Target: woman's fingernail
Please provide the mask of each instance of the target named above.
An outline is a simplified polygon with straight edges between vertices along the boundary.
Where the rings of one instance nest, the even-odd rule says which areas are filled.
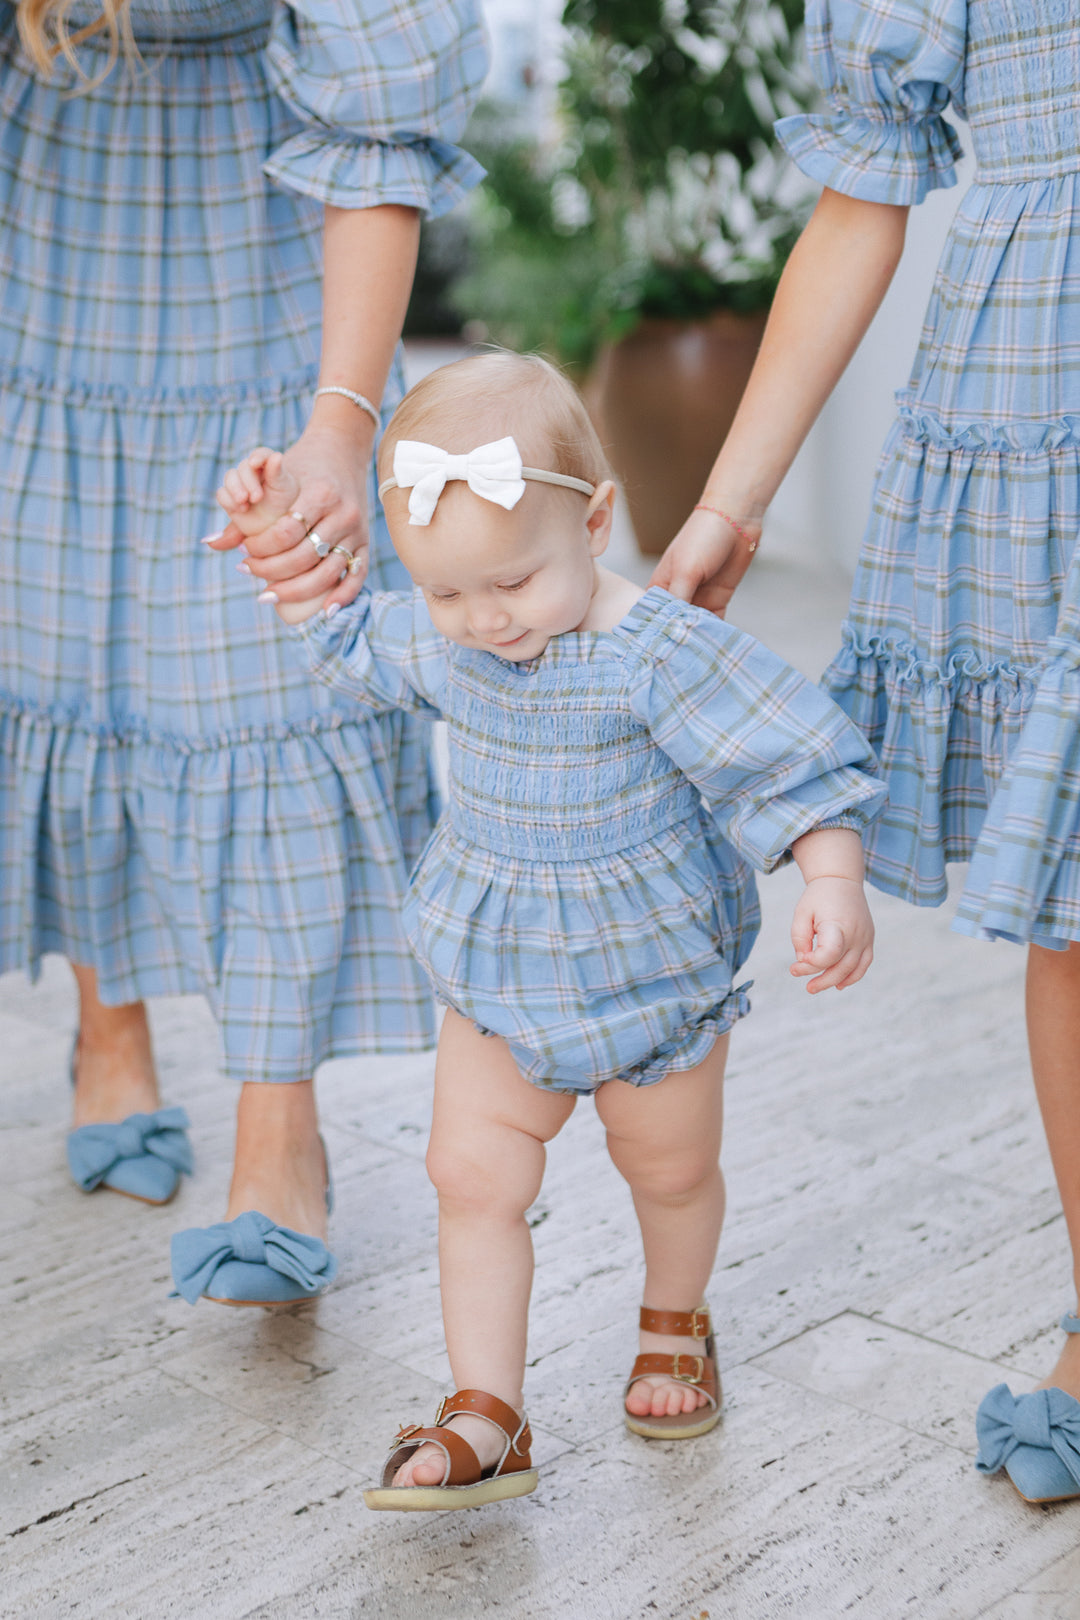
[[[325,611],[327,619],[334,617],[339,611],[342,604],[335,602],[329,605]]]
[[[201,538],[199,543],[203,545],[210,545],[219,540],[223,537],[225,531],[223,530],[205,536]]]
[[[239,562],[236,566],[236,571],[245,575],[251,575],[252,571],[246,562]]]
[[[257,598],[257,602],[265,604],[274,604],[278,602],[279,598],[275,591],[270,589],[263,591]]]

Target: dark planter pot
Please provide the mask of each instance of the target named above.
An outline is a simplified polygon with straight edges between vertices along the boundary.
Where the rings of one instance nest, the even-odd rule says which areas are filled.
[[[752,368],[767,318],[767,311],[747,315],[722,310],[698,322],[647,317],[629,336],[603,352],[586,391],[608,454],[624,488],[639,549],[648,556],[661,554],[698,499],[710,468],[728,432]]]

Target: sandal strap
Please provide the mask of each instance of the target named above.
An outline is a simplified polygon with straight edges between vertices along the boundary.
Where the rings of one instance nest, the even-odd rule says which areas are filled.
[[[687,1337],[699,1340],[708,1338],[712,1331],[710,1313],[707,1305],[703,1305],[690,1312],[658,1311],[643,1305],[640,1310],[640,1330],[658,1334]]]
[[[382,1486],[391,1485],[398,1469],[423,1444],[432,1443],[442,1450],[447,1460],[442,1485],[469,1485],[480,1481],[483,1471],[475,1452],[465,1439],[454,1430],[435,1425],[430,1427],[408,1426],[400,1430],[393,1444],[383,1470]]]
[[[441,1487],[473,1484],[485,1477],[494,1478],[531,1468],[531,1434],[527,1420],[499,1398],[482,1391],[466,1389],[441,1400],[432,1426],[409,1425],[400,1429],[392,1444],[382,1475],[382,1486],[390,1486],[398,1469],[423,1444],[432,1443],[441,1449],[447,1461]],[[500,1430],[505,1442],[501,1457],[494,1467],[483,1469],[473,1448],[457,1431],[446,1426],[447,1420],[457,1413],[467,1413],[486,1419]]]
[[[529,1456],[532,1440],[527,1418],[519,1415],[509,1404],[486,1392],[473,1389],[464,1389],[443,1400],[436,1415],[436,1425],[442,1425],[447,1418],[457,1413],[467,1413],[486,1419],[500,1429],[507,1441],[507,1451],[495,1471],[496,1475],[531,1467]]]
[[[710,1355],[678,1354],[657,1353],[640,1353],[635,1360],[624,1390],[624,1399],[635,1382],[647,1375],[661,1375],[699,1389],[713,1408],[717,1407],[717,1380],[714,1361]]]

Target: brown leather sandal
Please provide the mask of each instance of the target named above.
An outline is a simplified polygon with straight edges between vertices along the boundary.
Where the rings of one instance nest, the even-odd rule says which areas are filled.
[[[539,1479],[530,1459],[531,1435],[527,1420],[498,1398],[479,1390],[462,1390],[442,1400],[432,1426],[409,1425],[401,1428],[392,1443],[379,1486],[363,1492],[366,1505],[375,1510],[429,1511],[468,1508],[533,1492]],[[505,1442],[500,1459],[494,1466],[482,1469],[474,1450],[458,1432],[445,1426],[445,1418],[464,1411],[485,1419],[501,1431]],[[443,1481],[438,1486],[393,1486],[392,1481],[398,1469],[426,1442],[440,1447],[447,1461]]]
[[[704,1341],[704,1354],[641,1353],[637,1357],[623,1393],[624,1402],[634,1383],[647,1374],[661,1374],[700,1390],[706,1397],[707,1404],[689,1413],[637,1416],[624,1410],[625,1426],[632,1432],[647,1438],[682,1439],[699,1436],[713,1429],[721,1421],[721,1387],[715,1364],[715,1349],[708,1306],[703,1305],[690,1312],[657,1311],[641,1306],[640,1327],[643,1331]]]

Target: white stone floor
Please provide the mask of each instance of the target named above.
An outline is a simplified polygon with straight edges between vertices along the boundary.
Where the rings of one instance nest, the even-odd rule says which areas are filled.
[[[155,1211],[103,1193],[86,1198],[67,1181],[63,1145],[73,1001],[66,969],[54,961],[35,989],[15,976],[0,982],[0,1397],[3,1401],[0,1611],[5,1617],[381,1620],[755,1620],[771,1616],[1018,1620],[1080,1616],[1080,1505],[1032,1510],[1001,1480],[980,1480],[972,1468],[974,1406],[993,1382],[1029,1388],[1054,1355],[1057,1315],[1068,1305],[1066,1241],[1032,1100],[1021,1029],[1021,953],[952,936],[948,917],[878,900],[879,956],[870,980],[845,995],[813,1000],[786,973],[792,875],[763,883],[765,926],[752,962],[755,1010],[733,1039],[727,1148],[731,1211],[711,1292],[726,1392],[725,1421],[713,1435],[684,1445],[648,1443],[623,1431],[618,1394],[632,1355],[640,1259],[627,1195],[605,1158],[594,1113],[583,1106],[551,1150],[548,1181],[533,1217],[538,1258],[528,1391],[542,1480],[533,1497],[464,1515],[369,1515],[360,1498],[397,1423],[427,1419],[446,1381],[436,1295],[435,1206],[422,1169],[432,1064],[428,1057],[335,1062],[321,1074],[321,1097],[339,1201],[332,1228],[341,1277],[325,1299],[282,1316],[168,1300],[169,1232],[220,1217],[230,1156],[232,1087],[217,1074],[214,1027],[199,1001],[164,1002],[153,1013],[166,1098],[190,1109],[199,1170],[173,1207]],[[842,606],[843,581],[816,582],[761,561],[739,604],[739,619],[814,672],[830,652]]]

